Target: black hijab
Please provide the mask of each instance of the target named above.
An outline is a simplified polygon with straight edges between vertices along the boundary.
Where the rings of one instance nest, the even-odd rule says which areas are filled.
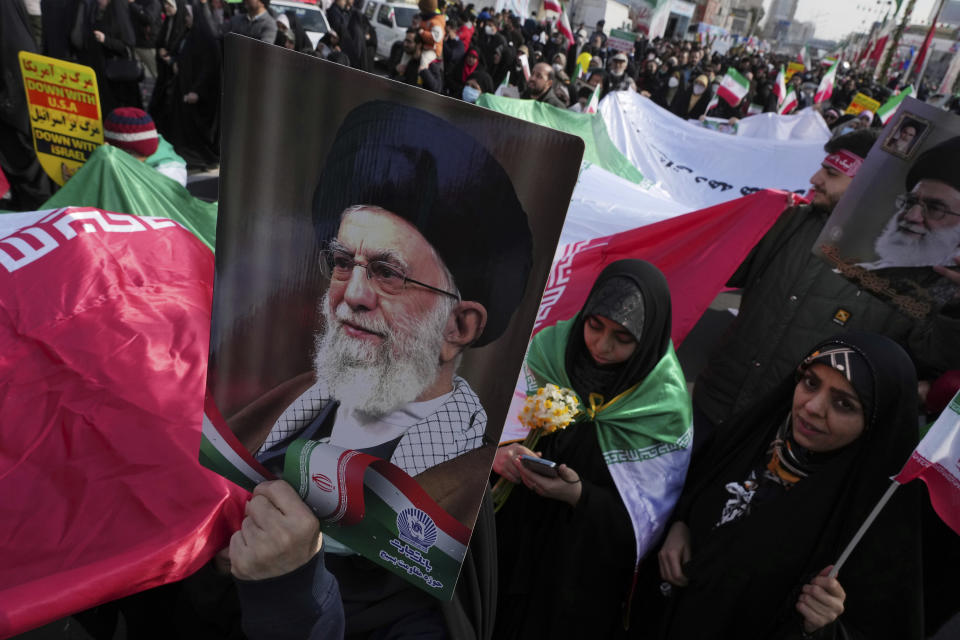
[[[673,599],[662,632],[668,638],[799,638],[801,619],[794,607],[801,588],[827,566],[833,564],[908,457],[917,440],[917,382],[913,364],[900,346],[884,336],[862,333],[845,333],[820,344],[812,353],[836,346],[853,349],[867,365],[871,382],[856,381],[861,396],[873,396],[863,403],[865,428],[857,440],[831,454],[787,492],[736,521],[715,527],[729,494],[726,484],[743,481],[764,457],[779,426],[790,411],[796,379],[790,375],[777,389],[741,416],[730,421],[706,456],[691,470],[675,516],[690,527],[693,557],[684,570],[691,583]],[[867,638],[920,638],[922,606],[919,567],[919,516],[916,486],[900,487],[837,576],[848,597],[839,623]]]
[[[625,259],[610,264],[599,274],[571,331],[565,354],[565,366],[573,388],[581,398],[588,398],[591,393],[600,393],[608,401],[644,379],[663,357],[670,343],[671,327],[671,307],[670,294],[666,279],[657,267],[643,260]],[[637,348],[626,362],[609,366],[598,366],[590,355],[583,338],[585,320],[592,315],[605,317],[627,328],[637,341]]]

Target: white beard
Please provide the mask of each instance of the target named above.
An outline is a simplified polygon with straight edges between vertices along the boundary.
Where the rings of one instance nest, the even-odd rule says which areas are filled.
[[[436,379],[440,362],[440,352],[450,307],[441,300],[422,318],[405,318],[392,329],[383,320],[366,313],[355,313],[343,301],[334,313],[330,308],[328,293],[322,299],[321,307],[326,327],[315,336],[314,369],[318,379],[325,381],[332,397],[340,401],[342,411],[353,412],[360,421],[375,421],[405,404],[416,400]],[[345,320],[384,336],[383,341],[376,345],[348,336],[339,320]]]
[[[942,230],[928,230],[921,236],[898,231],[900,215],[894,215],[875,242],[875,252],[885,265],[910,267],[940,265],[953,265],[952,256],[957,255],[960,244],[960,225]],[[917,226],[904,221],[903,225],[913,229]]]

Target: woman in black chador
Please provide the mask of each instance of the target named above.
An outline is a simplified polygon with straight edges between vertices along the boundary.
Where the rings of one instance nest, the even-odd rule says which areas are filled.
[[[917,382],[914,367],[902,347],[880,335],[850,333],[837,336],[817,346],[777,390],[730,424],[692,469],[672,525],[659,555],[661,575],[673,588],[660,637],[675,640],[817,638],[919,639],[922,633],[917,486],[901,486],[834,579],[828,572],[911,453],[917,439]]]

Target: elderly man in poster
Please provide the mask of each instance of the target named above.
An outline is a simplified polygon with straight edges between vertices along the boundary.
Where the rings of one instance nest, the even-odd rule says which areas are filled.
[[[923,152],[907,173],[905,184],[906,191],[895,199],[896,210],[875,243],[875,251],[879,260],[861,265],[870,270],[900,267],[921,267],[939,265],[953,266],[955,259],[960,253],[960,175],[957,171],[957,163],[960,159],[960,137],[953,137]]]
[[[532,238],[525,213],[510,180],[500,163],[470,135],[425,111],[387,102],[371,102],[354,109],[343,122],[331,147],[313,201],[313,223],[321,249],[321,266],[330,286],[319,303],[323,324],[315,339],[314,371],[291,380],[230,419],[232,429],[269,467],[294,439],[307,438],[385,458],[413,477],[442,508],[468,526],[487,480],[489,459],[471,455],[484,441],[487,417],[475,392],[455,371],[465,349],[490,343],[504,333],[523,296],[532,260]],[[438,601],[324,536],[325,563],[338,580],[345,605],[347,634],[388,629],[427,634],[444,628]],[[263,434],[263,416],[279,417],[266,423],[270,433]]]

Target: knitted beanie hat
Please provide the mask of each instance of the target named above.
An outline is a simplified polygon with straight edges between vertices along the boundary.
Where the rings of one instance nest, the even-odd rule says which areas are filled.
[[[141,109],[130,107],[119,107],[110,112],[104,122],[104,137],[107,142],[128,152],[135,155],[149,157],[155,153],[159,144],[158,134],[152,118]]]

